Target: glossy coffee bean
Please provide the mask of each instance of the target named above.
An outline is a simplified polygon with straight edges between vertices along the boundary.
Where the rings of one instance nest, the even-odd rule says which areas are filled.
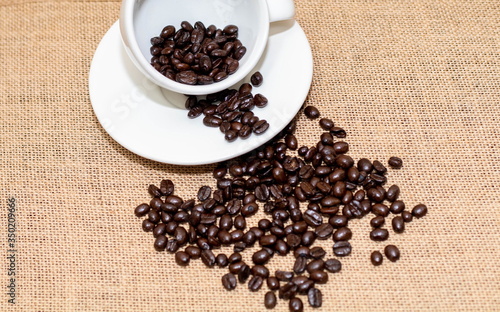
[[[389,232],[385,229],[377,228],[375,229],[373,229],[370,233],[370,239],[374,240],[375,241],[383,241],[387,240],[389,236]]]
[[[225,289],[230,290],[232,290],[236,288],[237,284],[237,280],[233,273],[228,273],[224,275],[223,274],[221,281],[222,279],[222,283]]]
[[[331,258],[325,261],[325,269],[328,271],[332,273],[336,273],[340,271],[342,267],[341,263],[339,260]]]
[[[276,306],[277,302],[277,299],[275,293],[271,291],[268,291],[265,295],[264,300],[264,304],[267,309],[272,309]]]
[[[303,303],[301,299],[297,297],[290,299],[289,304],[289,310],[292,312],[302,312],[303,310]]]
[[[383,258],[382,253],[381,253],[378,251],[373,251],[371,254],[370,259],[372,264],[375,266],[381,265],[383,262]]]
[[[352,248],[350,243],[346,241],[337,241],[333,246],[333,251],[336,256],[340,257],[344,257],[350,255]]]
[[[318,109],[315,106],[309,105],[304,109],[304,114],[310,119],[315,119],[320,117],[320,113]]]
[[[394,156],[392,157],[390,157],[388,161],[389,166],[390,166],[395,169],[398,169],[402,167],[403,166],[403,162],[401,158]]]
[[[384,249],[384,253],[387,258],[388,259],[392,262],[396,262],[400,257],[400,252],[398,248],[394,245],[387,245]]]
[[[417,218],[420,218],[426,215],[427,213],[427,209],[426,205],[422,204],[417,204],[412,210],[412,215]]]
[[[320,290],[316,288],[310,288],[308,291],[307,295],[308,301],[311,307],[315,308],[323,306],[322,305],[322,294]]]
[[[392,220],[392,227],[395,233],[403,233],[405,228],[405,223],[402,217],[400,216],[395,216]]]

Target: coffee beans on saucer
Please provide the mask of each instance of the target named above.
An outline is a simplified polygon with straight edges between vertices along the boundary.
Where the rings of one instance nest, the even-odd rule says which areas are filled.
[[[318,142],[312,146],[300,145],[294,133],[297,126],[295,119],[271,141],[251,152],[234,159],[218,164],[213,170],[214,186],[202,185],[192,199],[176,196],[173,180],[162,180],[159,186],[149,186],[150,202],[137,205],[134,213],[143,219],[142,230],[152,233],[155,240],[153,246],[157,251],[175,254],[175,262],[183,267],[198,259],[208,268],[220,272],[222,287],[229,291],[246,284],[249,291],[262,293],[265,308],[273,309],[279,299],[288,301],[289,311],[303,311],[305,301],[312,307],[321,307],[323,302],[322,287],[334,279],[334,275],[343,269],[341,261],[349,259],[355,252],[364,253],[375,268],[384,263],[384,256],[390,263],[401,260],[401,252],[397,246],[386,242],[392,234],[402,234],[414,218],[422,218],[429,212],[425,204],[416,204],[410,211],[400,196],[401,190],[397,185],[386,186],[388,170],[381,161],[362,158],[356,161],[348,155],[349,145],[343,140],[347,133],[330,119],[322,116],[316,108],[308,106],[303,110],[309,120],[318,123]],[[240,110],[251,97],[251,84],[245,84],[239,90],[227,91],[201,99],[189,98],[186,104],[191,113],[204,114],[204,123],[211,126],[223,128],[225,134],[233,130],[238,138],[244,126],[252,126],[252,132],[265,125],[248,110]],[[380,249],[372,251],[358,250],[352,242],[353,233],[349,227],[350,222],[368,221],[372,229],[366,234]],[[277,256],[295,257],[291,267],[271,271],[269,263]],[[401,168],[402,160],[391,157],[390,168]],[[247,222],[260,210],[265,217],[256,222]],[[239,101],[240,111],[226,108]],[[222,247],[231,247],[231,253],[221,252]],[[329,249],[318,245],[329,241]],[[223,117],[227,114],[239,115],[233,118]]]
[[[245,54],[247,49],[238,38],[238,27],[234,25],[227,25],[222,30],[213,25],[206,27],[202,22],[198,21],[193,25],[187,21],[183,21],[178,29],[172,25],[166,25],[158,36],[151,38],[151,64],[155,69],[168,78],[177,82],[190,85],[203,85],[215,83],[223,80],[238,70],[240,60]]]

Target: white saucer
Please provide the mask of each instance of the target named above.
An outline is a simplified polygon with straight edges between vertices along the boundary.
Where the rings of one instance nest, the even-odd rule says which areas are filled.
[[[159,162],[182,165],[192,165],[207,164],[227,160],[253,150],[274,137],[292,120],[302,105],[308,93],[312,81],[313,61],[310,46],[302,29],[295,20],[271,24],[269,42],[262,58],[250,75],[258,70],[264,76],[264,82],[260,87],[252,89],[253,94],[260,93],[268,97],[269,103],[265,108],[254,108],[254,113],[261,119],[266,119],[270,125],[269,129],[261,135],[252,134],[248,139],[227,142],[218,128],[210,128],[203,125],[202,116],[194,119],[187,118],[187,110],[182,109],[168,101],[163,95],[162,90],[151,82],[137,70],[128,57],[123,47],[117,21],[107,32],[97,48],[91,64],[89,76],[89,86],[90,98],[95,114],[103,127],[113,139],[130,151],[146,158]],[[249,82],[249,77],[245,77],[244,82]],[[182,102],[185,95],[179,95]]]

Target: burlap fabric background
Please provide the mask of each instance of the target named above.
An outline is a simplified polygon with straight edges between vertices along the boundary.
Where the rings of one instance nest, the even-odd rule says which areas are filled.
[[[394,154],[404,159],[404,169],[389,171],[389,183],[399,183],[403,198],[409,207],[422,202],[429,206],[429,216],[409,224],[404,234],[391,236],[389,241],[399,246],[402,252],[401,261],[374,267],[369,261],[369,253],[384,246],[368,240],[368,218],[354,224],[353,254],[344,260],[342,272],[331,276],[328,284],[320,286],[324,296],[324,305],[319,311],[500,311],[500,66],[500,2],[495,0],[473,1],[433,0],[387,1],[298,0],[297,19],[308,36],[314,55],[314,77],[307,103],[315,106],[347,131],[353,159],[364,157],[385,161]],[[114,142],[99,124],[92,110],[88,92],[88,71],[93,54],[101,38],[118,17],[119,1],[42,1],[0,0],[0,120],[2,259],[0,310],[49,311],[262,311],[264,290],[252,294],[244,286],[227,293],[220,284],[221,269],[206,269],[199,260],[186,268],[178,267],[170,254],[154,252],[152,235],[142,232],[140,221],[132,214],[135,205],[148,200],[147,186],[168,177],[173,180],[180,195],[192,198],[201,184],[213,185],[210,166],[186,167],[161,164],[138,157]],[[16,198],[17,241],[16,246],[16,305],[8,304],[7,210],[8,198]],[[300,117],[297,135],[302,144],[314,144],[319,134],[317,123]],[[287,311],[287,303],[280,301],[275,311]],[[288,262],[283,258],[274,265],[284,267]]]

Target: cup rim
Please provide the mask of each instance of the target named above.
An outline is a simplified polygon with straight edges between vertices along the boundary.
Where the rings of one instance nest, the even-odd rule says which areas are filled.
[[[207,85],[188,85],[177,82],[166,77],[156,70],[144,56],[141,51],[135,36],[134,19],[133,15],[135,6],[138,2],[137,0],[122,0],[119,19],[121,38],[128,55],[139,70],[154,83],[161,87],[174,92],[189,95],[206,95],[218,92],[232,87],[245,78],[257,64],[264,52],[268,40],[270,23],[269,16],[269,12],[266,0],[251,0],[260,2],[260,13],[264,17],[263,22],[264,26],[256,40],[252,55],[244,54],[248,59],[244,62],[243,67],[240,65],[237,71],[230,75],[224,80]]]

